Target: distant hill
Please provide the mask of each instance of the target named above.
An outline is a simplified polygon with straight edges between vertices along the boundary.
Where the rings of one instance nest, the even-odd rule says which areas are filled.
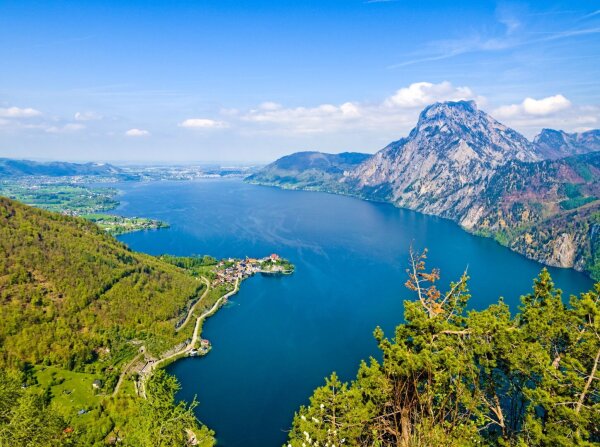
[[[0,176],[5,177],[40,176],[59,177],[63,176],[96,175],[112,175],[120,173],[122,171],[113,165],[100,163],[84,163],[52,162],[40,162],[25,160],[19,160],[4,158],[0,158]]]
[[[390,144],[372,156],[366,156],[331,173],[326,156],[316,153],[301,153],[283,157],[252,176],[250,181],[288,188],[319,190],[390,202],[398,206],[454,220],[470,232],[492,237],[516,251],[546,264],[585,270],[600,280],[600,156],[599,131],[570,134],[546,129],[532,142],[479,109],[473,101],[434,103],[423,110],[415,127],[408,136]]]
[[[543,158],[550,159],[554,159],[600,151],[600,130],[594,130],[578,133],[567,133],[563,131],[550,129],[544,129],[533,139],[538,151]]]
[[[336,154],[331,154],[307,151],[295,153],[281,158],[262,169],[258,172],[247,177],[246,180],[253,183],[268,184],[293,189],[309,189],[322,186],[341,179],[345,172],[355,168],[361,163],[370,158],[370,154],[348,152]]]

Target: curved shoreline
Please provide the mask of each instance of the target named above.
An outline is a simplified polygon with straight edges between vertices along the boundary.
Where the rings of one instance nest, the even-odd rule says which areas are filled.
[[[240,276],[235,279],[234,288],[217,299],[211,308],[207,310],[197,317],[194,327],[192,338],[179,349],[172,353],[167,352],[169,354],[156,358],[146,357],[147,351],[144,345],[141,346],[139,352],[123,369],[112,393],[113,397],[117,395],[127,376],[132,373],[132,369],[143,357],[146,361],[145,364],[133,372],[137,373],[138,377],[134,383],[137,396],[146,397],[145,386],[146,381],[151,377],[154,370],[164,367],[189,353],[195,349],[200,337],[200,328],[205,319],[211,316],[216,312],[226,299],[238,293],[240,288],[241,283],[247,276]],[[179,332],[188,326],[193,314],[206,297],[211,290],[211,282],[205,277],[200,275],[200,279],[206,284],[206,289],[199,299],[192,305],[188,311],[185,319],[181,325],[175,329],[175,332]],[[294,271],[293,265],[290,270],[273,270],[261,269],[255,270],[253,274],[259,273],[265,275],[291,275]],[[173,346],[172,350],[182,345],[181,344]]]
[[[191,351],[195,346],[198,341],[201,324],[207,318],[215,313],[221,305],[224,300],[238,293],[240,286],[240,280],[237,279],[233,290],[225,294],[218,299],[211,308],[200,315],[196,320],[193,335],[191,341],[178,351],[165,357],[160,358],[148,365],[146,372],[140,371],[140,377],[136,383],[137,393],[142,397],[146,398],[145,386],[145,382],[151,377],[154,370],[160,367],[164,367],[171,363],[171,361],[175,361]],[[193,306],[195,308],[202,298]],[[208,289],[204,296],[208,293]]]
[[[185,321],[174,331],[178,332],[183,329],[187,325],[197,306],[206,296],[210,290],[211,286],[210,287],[210,282],[205,277],[201,276],[201,280],[206,284],[207,288],[205,292],[202,295],[190,308],[187,315]]]
[[[508,249],[508,250],[544,266],[570,270],[586,275],[590,279],[594,280],[591,274],[588,270],[576,268],[576,266],[563,266],[551,264],[543,259],[529,255],[499,241],[494,235],[490,235],[477,231],[471,230],[461,225],[457,219],[427,212],[399,205],[389,200],[380,199],[349,191],[306,187],[290,187],[274,182],[262,182],[254,180],[246,180],[246,177],[242,181],[247,184],[271,188],[288,191],[293,191],[314,192],[346,197],[357,199],[362,201],[393,206],[395,208],[412,212],[422,215],[446,220],[454,224],[463,231],[473,236],[491,240],[500,246]]]

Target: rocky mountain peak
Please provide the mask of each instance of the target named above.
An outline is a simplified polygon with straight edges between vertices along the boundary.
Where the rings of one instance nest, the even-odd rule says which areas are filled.
[[[501,163],[513,159],[525,161],[534,161],[538,159],[534,146],[522,135],[497,121],[486,113],[478,109],[475,101],[452,101],[432,104],[424,109],[421,113],[416,127],[412,130],[407,139],[416,143],[421,150],[433,150],[441,154],[451,151],[457,145],[468,146],[471,151],[484,158],[488,158],[495,163]]]
[[[549,159],[556,159],[565,157],[593,152],[600,150],[600,130],[594,130],[578,133],[567,133],[561,130],[556,130],[544,128],[534,139],[534,144],[538,153],[544,158]]]
[[[444,216],[457,213],[466,213],[474,197],[479,194],[497,167],[512,160],[529,162],[539,160],[534,145],[518,132],[502,124],[477,107],[475,101],[452,101],[432,104],[422,111],[417,124],[407,137],[392,143],[364,162],[347,175],[347,182],[370,192],[374,191],[385,199],[404,207]]]
[[[460,101],[455,101],[439,102],[429,105],[420,113],[418,126],[421,122],[434,119],[445,119],[450,120],[454,118],[464,117],[465,115],[472,114],[476,114],[478,110],[476,102],[472,100],[466,101],[465,99]]]

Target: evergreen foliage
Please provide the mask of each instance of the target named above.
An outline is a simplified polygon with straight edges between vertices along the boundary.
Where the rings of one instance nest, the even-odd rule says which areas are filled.
[[[412,256],[406,286],[418,296],[415,301],[405,301],[405,322],[397,327],[394,339],[387,339],[379,328],[374,331],[384,360],[363,362],[354,381],[342,384],[334,373],[313,395],[308,406],[301,407],[294,419],[287,446],[481,446],[591,446],[600,443],[600,285],[578,297],[572,296],[568,307],[563,302],[560,289],[556,289],[547,270],[543,270],[535,281],[532,292],[523,297],[519,312],[513,316],[502,300],[482,311],[464,311],[469,298],[466,273],[443,294],[436,288],[439,271],[426,271],[424,254]]]

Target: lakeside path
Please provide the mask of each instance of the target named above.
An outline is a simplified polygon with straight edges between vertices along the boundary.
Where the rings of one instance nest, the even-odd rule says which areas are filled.
[[[165,363],[182,356],[194,349],[199,337],[201,325],[204,319],[214,314],[224,300],[235,294],[239,291],[240,280],[236,279],[235,285],[233,290],[220,297],[211,308],[199,316],[196,320],[192,340],[185,347],[178,351],[167,356],[160,358],[147,367],[148,368],[146,372],[142,374],[142,377],[139,382],[139,395],[145,398],[145,382],[156,368]]]
[[[138,355],[137,355],[123,368],[112,394],[113,397],[116,396],[126,377],[132,368],[146,353],[145,346],[142,346]],[[194,305],[189,310],[185,320],[175,331],[178,332],[185,327],[186,327],[197,306],[203,301],[211,289],[209,280],[202,276],[201,279],[206,285],[206,289],[202,295]],[[194,331],[194,335],[197,335],[198,325],[198,320]]]
[[[144,356],[145,352],[145,347],[143,351],[142,351],[131,360],[125,367],[121,373],[112,394],[113,397],[116,396],[127,374],[134,364],[137,362]]]
[[[176,330],[176,332],[178,332],[184,328],[188,323],[195,310],[198,305],[206,296],[210,290],[210,283],[206,277],[205,279],[202,275],[201,280],[206,284],[207,288],[206,290],[198,300],[189,310],[185,320]]]
[[[159,359],[151,366],[150,370],[154,370],[161,364],[165,362],[192,350],[198,341],[201,324],[205,318],[213,314],[219,307],[224,300],[235,294],[239,291],[239,279],[236,279],[234,289],[221,297],[216,301],[212,308],[206,311],[197,318],[192,339],[189,344],[182,349],[168,356]]]
[[[224,300],[237,293],[240,287],[241,278],[236,278],[233,290],[225,294],[218,299],[211,308],[200,315],[196,320],[192,338],[190,342],[180,349],[163,357],[156,359],[148,358],[143,366],[139,361],[142,357],[146,358],[146,351],[145,346],[142,346],[139,353],[123,368],[116,385],[111,396],[116,396],[124,381],[127,375],[132,372],[139,373],[140,378],[136,385],[137,393],[145,398],[145,382],[155,369],[165,363],[183,356],[195,348],[200,336],[200,330],[203,320],[215,313]],[[205,283],[207,288],[195,304],[190,308],[184,321],[176,330],[177,333],[182,329],[187,326],[193,314],[197,307],[205,298],[211,289],[210,281],[206,277],[202,276],[199,278]],[[293,273],[293,269],[288,271],[260,269],[254,272],[268,275],[277,274],[282,274],[287,275]],[[133,368],[137,365],[142,368]]]

